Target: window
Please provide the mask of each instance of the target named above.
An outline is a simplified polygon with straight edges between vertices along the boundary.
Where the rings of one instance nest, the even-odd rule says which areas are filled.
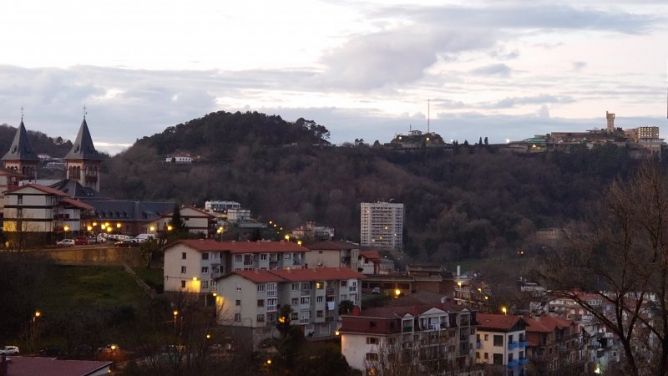
[[[480,353],[478,352],[476,352],[476,359],[480,359]]]
[[[234,317],[234,321],[237,322],[241,322],[241,314],[239,313],[235,313]]]
[[[524,359],[524,351],[520,351],[519,355],[519,359]]]
[[[209,258],[209,254],[210,253],[206,252],[201,254],[202,260],[208,260]]]
[[[294,306],[298,305],[299,303],[299,299],[297,298],[292,298],[291,301],[291,305]]]
[[[323,301],[323,296],[317,296],[316,298],[316,302],[318,303],[322,303]]]
[[[201,273],[205,274],[208,273],[208,267],[202,267],[201,269]]]
[[[187,257],[187,256],[186,252],[182,252],[181,257],[181,258],[185,260]]]
[[[182,266],[181,269],[181,273],[184,274],[186,273],[186,266]]]
[[[299,320],[299,316],[298,312],[291,312],[290,319],[294,321],[297,320]]]
[[[366,355],[365,357],[367,361],[378,361],[379,358],[377,353],[366,353]]]
[[[489,340],[489,335],[487,334],[484,335],[484,340],[487,341]]]
[[[208,289],[209,287],[209,281],[207,280],[203,280],[202,283],[202,288]]]
[[[509,363],[513,361],[513,355],[514,355],[513,353],[509,353],[508,356],[508,361]]]
[[[240,306],[241,304],[241,300],[235,300],[235,304],[236,306]]]
[[[488,353],[486,351],[484,354],[484,359],[487,360],[489,359]]]
[[[324,287],[324,282],[316,282],[316,289],[323,289]]]
[[[493,353],[493,364],[498,365],[502,365],[503,363],[503,354],[499,354],[495,353],[494,355]]]
[[[310,290],[311,288],[311,282],[303,282],[302,285],[302,289],[305,290]]]
[[[341,301],[348,300],[348,298],[347,294],[342,294],[340,298]]]
[[[503,336],[501,335],[494,335],[493,338],[493,346],[503,346]]]
[[[266,261],[268,257],[267,254],[260,254],[260,260],[262,261]]]
[[[480,342],[480,334],[476,334],[476,341],[479,342]]]
[[[186,282],[187,281],[183,280],[181,282],[181,288],[186,288]]]
[[[291,290],[294,291],[298,291],[299,289],[299,283],[292,283],[291,286]]]
[[[341,288],[342,287],[346,287],[347,286],[347,282],[346,280],[342,280],[340,283]]]
[[[22,205],[23,203],[23,195],[19,194],[18,196],[17,194],[17,199],[18,205]]]
[[[252,265],[254,264],[252,255],[244,255],[244,265],[247,266]]]
[[[265,315],[263,314],[258,314],[256,318],[257,322],[264,322],[265,320]]]
[[[514,341],[514,337],[513,335],[509,335],[508,337],[508,341],[509,343],[513,343]]]
[[[260,292],[264,292],[266,288],[266,285],[264,284],[258,284],[257,287],[257,291]]]
[[[377,345],[378,343],[378,338],[376,337],[366,337],[366,344],[370,344]]]
[[[300,302],[303,305],[310,304],[310,297],[301,297]]]
[[[242,255],[235,255],[234,261],[236,262],[234,263],[241,263],[243,260]]]
[[[317,312],[316,310],[316,316],[317,318],[321,318],[324,317],[324,312],[322,310],[318,310]]]
[[[257,302],[257,307],[264,307],[264,299],[258,299]]]

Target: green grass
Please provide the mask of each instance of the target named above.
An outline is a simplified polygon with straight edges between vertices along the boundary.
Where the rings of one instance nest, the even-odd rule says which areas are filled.
[[[163,270],[158,268],[153,268],[137,267],[133,269],[137,275],[139,277],[148,285],[159,293],[163,291]]]
[[[82,266],[63,266],[51,265],[46,268],[46,273],[39,300],[40,308],[44,311],[67,311],[73,307],[95,307],[108,308],[129,305],[137,306],[142,301],[148,298],[136,283],[133,277],[127,273],[120,267]]]

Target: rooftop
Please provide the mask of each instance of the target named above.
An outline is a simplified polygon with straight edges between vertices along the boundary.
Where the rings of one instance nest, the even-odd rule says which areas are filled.
[[[113,362],[103,361],[60,360],[55,358],[37,357],[27,357],[18,356],[7,358],[8,364],[8,376],[85,376],[92,375],[110,366]]]
[[[317,268],[313,269],[267,270],[237,271],[233,272],[228,275],[238,275],[255,283],[278,282],[292,282],[313,281],[336,280],[359,279],[365,278],[362,274],[358,273],[346,268]],[[219,279],[224,279],[228,276],[224,276]]]
[[[342,250],[359,249],[359,244],[351,242],[346,241],[342,241],[326,240],[327,241],[322,241],[306,244],[304,245],[311,250]]]
[[[197,251],[204,252],[216,251],[221,252],[227,251],[231,253],[275,253],[298,252],[308,252],[308,249],[295,243],[283,241],[262,241],[252,242],[248,241],[244,242],[228,241],[218,241],[210,239],[186,239],[175,242],[166,248],[168,249],[178,244],[182,244]]]
[[[501,331],[507,332],[512,330],[520,324],[524,324],[525,322],[521,316],[497,314],[482,313],[478,313],[476,317],[478,324],[478,330]]]

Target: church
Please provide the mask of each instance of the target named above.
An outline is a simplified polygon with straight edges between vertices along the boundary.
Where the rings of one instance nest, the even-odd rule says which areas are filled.
[[[175,207],[174,201],[154,202],[112,199],[100,194],[100,168],[103,157],[95,148],[85,115],[72,147],[65,156],[65,177],[58,180],[39,180],[38,173],[40,161],[32,147],[22,118],[10,148],[2,158],[3,167],[0,171],[0,209],[2,213],[2,227],[7,240],[6,246],[15,249],[54,243],[57,239],[80,237],[92,237],[102,232],[107,233],[134,235],[159,231],[165,226]]]

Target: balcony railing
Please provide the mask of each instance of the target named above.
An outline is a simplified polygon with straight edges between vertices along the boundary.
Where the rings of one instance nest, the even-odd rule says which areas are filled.
[[[521,358],[517,361],[519,361],[519,365],[522,366],[526,365],[528,363],[528,359],[526,358]]]
[[[519,366],[519,361],[518,359],[514,359],[514,360],[508,362],[507,365],[508,368],[515,368]]]
[[[507,350],[522,349],[527,347],[527,342],[523,341],[518,341],[520,342],[509,342],[507,348],[509,349]]]

